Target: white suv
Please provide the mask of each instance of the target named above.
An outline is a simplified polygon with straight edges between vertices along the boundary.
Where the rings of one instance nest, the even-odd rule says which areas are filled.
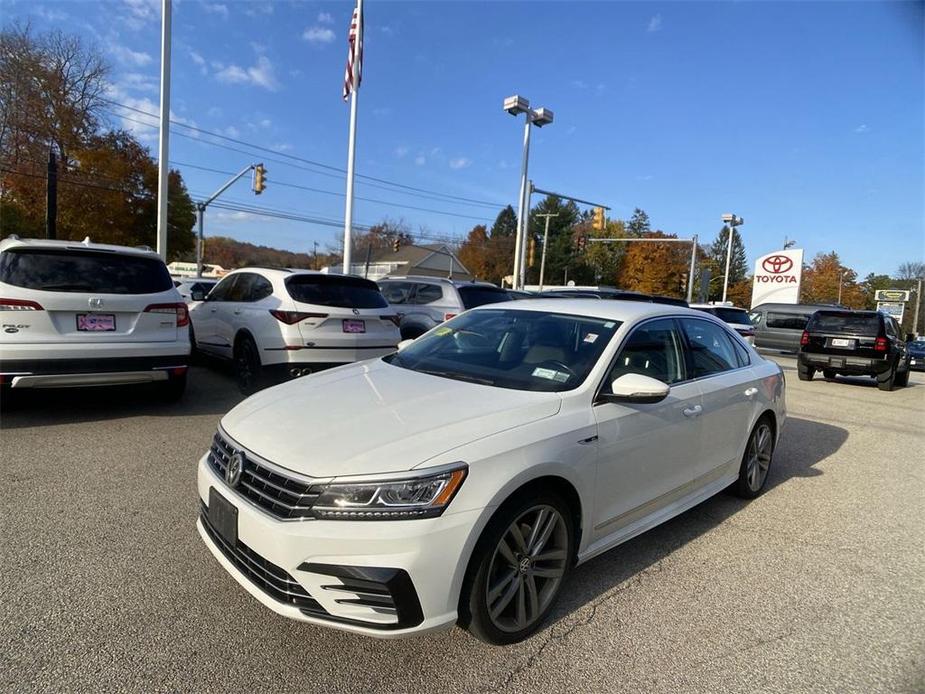
[[[200,302],[191,308],[193,342],[196,348],[210,355],[232,360],[241,392],[248,393],[258,388],[263,367],[276,367],[295,377],[333,366],[381,356],[394,352],[400,339],[397,316],[372,281],[352,276],[332,275],[309,271],[252,267],[231,272]]]
[[[22,239],[12,236],[0,242],[0,385],[12,389],[157,383],[168,398],[180,398],[185,387],[190,353],[187,307],[176,290],[164,262],[152,250],[83,242]]]

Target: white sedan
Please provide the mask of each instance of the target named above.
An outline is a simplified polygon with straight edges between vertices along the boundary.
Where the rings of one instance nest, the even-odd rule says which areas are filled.
[[[284,616],[374,636],[404,636],[460,624],[485,641],[497,644],[519,641],[538,628],[563,589],[569,569],[681,513],[727,487],[747,499],[762,493],[785,415],[784,378],[780,368],[757,353],[722,322],[702,312],[658,304],[557,299],[488,305],[465,312],[384,358],[347,365],[263,391],[228,412],[198,468],[199,532],[214,556],[243,587],[267,607]]]

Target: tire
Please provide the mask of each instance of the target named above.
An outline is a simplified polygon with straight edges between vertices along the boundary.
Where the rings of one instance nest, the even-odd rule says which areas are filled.
[[[895,385],[898,387],[907,387],[908,385],[910,374],[910,370],[908,367],[905,371],[896,374],[895,381]]]
[[[239,339],[234,351],[234,374],[240,392],[245,395],[250,395],[259,390],[261,375],[261,365],[256,345],[250,336],[245,336]]]
[[[825,379],[830,381],[835,379],[836,375],[835,371],[831,369],[823,369],[823,375]]]
[[[774,452],[774,430],[771,421],[768,417],[762,417],[756,424],[751,433],[744,452],[738,479],[733,485],[733,492],[741,498],[751,499],[760,495],[764,489],[767,479]]]
[[[523,640],[538,629],[555,603],[571,566],[574,552],[575,534],[571,511],[567,503],[555,493],[533,490],[512,498],[499,509],[482,534],[471,559],[460,600],[460,624],[481,641],[496,645],[505,645]]]
[[[798,361],[797,368],[798,376],[799,380],[804,381],[811,381],[815,373],[815,369],[804,365]]]
[[[876,376],[878,388],[883,391],[892,391],[897,383],[897,365],[894,364],[889,370]]]
[[[170,377],[166,383],[158,384],[160,399],[165,402],[176,402],[181,399],[185,391],[187,384],[187,375],[185,372],[183,375]]]

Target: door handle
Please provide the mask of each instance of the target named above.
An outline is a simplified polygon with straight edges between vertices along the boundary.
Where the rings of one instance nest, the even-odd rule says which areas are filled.
[[[755,387],[750,387],[744,391],[744,395],[747,397],[751,397],[757,394],[759,390]]]
[[[695,405],[695,406],[683,409],[682,412],[686,417],[692,417],[699,416],[702,412],[702,405]]]

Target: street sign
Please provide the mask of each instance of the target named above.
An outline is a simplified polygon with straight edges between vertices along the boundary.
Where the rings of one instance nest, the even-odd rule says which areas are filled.
[[[800,290],[802,274],[803,249],[790,249],[773,252],[761,257],[756,260],[753,280],[752,307],[768,302],[791,304],[799,303]]]
[[[902,323],[905,302],[878,302],[877,307],[878,311],[894,317],[898,322]]]
[[[875,300],[879,302],[909,302],[911,292],[907,290],[887,289],[889,290],[877,290],[875,293]]]

